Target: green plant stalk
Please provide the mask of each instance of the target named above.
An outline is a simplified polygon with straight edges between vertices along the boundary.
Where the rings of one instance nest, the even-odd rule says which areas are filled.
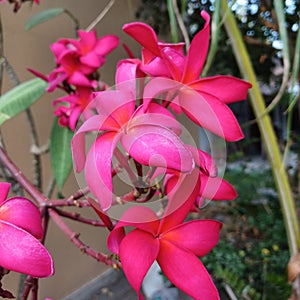
[[[278,26],[280,37],[283,43],[283,52],[284,60],[285,58],[289,64],[290,61],[289,42],[287,30],[286,25],[285,14],[283,13],[284,11],[284,7],[283,3],[285,3],[281,0],[274,0],[274,7],[275,9],[278,22]]]
[[[253,85],[251,90],[249,91],[251,104],[255,115],[263,117],[257,118],[258,125],[265,148],[272,170],[274,179],[277,189],[282,212],[286,229],[287,238],[291,255],[295,255],[300,248],[299,222],[297,218],[295,205],[287,175],[282,160],[276,136],[270,118],[268,114],[264,114],[266,109],[264,100],[260,91],[254,71],[246,48],[238,27],[234,16],[228,8],[227,2],[226,0],[222,0],[222,10],[226,17],[224,24],[228,35],[231,41],[233,50],[240,70],[244,78],[250,82]]]
[[[170,22],[171,36],[173,44],[178,42],[178,34],[176,18],[173,6],[172,0],[167,0],[167,4],[169,17]]]
[[[285,149],[284,156],[283,156],[285,160],[285,158],[289,152],[290,147],[291,143],[290,142],[291,130],[294,108],[295,104],[299,101],[300,94],[299,89],[295,94],[294,89],[296,87],[298,75],[299,74],[300,62],[300,30],[298,30],[295,47],[292,71],[291,80],[291,90],[289,102],[289,106],[287,110],[288,115],[287,118],[287,145]],[[300,27],[300,21],[298,24],[299,24]]]
[[[211,40],[209,52],[207,58],[206,63],[202,72],[201,76],[206,77],[207,74],[213,62],[218,49],[218,45],[220,30],[221,26],[220,25],[220,23],[221,1],[216,1],[215,5],[215,9],[212,17],[211,24]]]

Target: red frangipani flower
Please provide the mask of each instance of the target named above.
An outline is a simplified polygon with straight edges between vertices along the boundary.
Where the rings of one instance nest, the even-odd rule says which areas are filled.
[[[0,185],[0,266],[13,271],[23,273],[35,277],[47,277],[53,275],[54,271],[52,258],[45,247],[41,243],[38,239],[42,238],[43,234],[43,230],[41,224],[40,212],[34,204],[26,198],[18,197],[11,198],[6,200],[9,191],[10,185],[9,183],[1,182]]]
[[[191,152],[196,166],[199,170],[199,175],[198,179],[199,183],[199,187],[198,194],[195,200],[196,209],[198,208],[203,204],[205,200],[213,200],[217,201],[222,200],[226,200],[230,201],[235,199],[237,196],[237,192],[231,184],[221,177],[217,176],[217,169],[215,165],[211,156],[204,152],[200,150],[189,145],[186,145]],[[165,192],[167,195],[176,185],[181,175],[178,171],[172,170],[167,170],[167,174],[164,182]]]
[[[94,96],[90,89],[86,87],[77,87],[76,92],[67,96],[57,99],[53,103],[53,105],[62,104],[58,106],[54,112],[55,115],[59,117],[59,123],[61,126],[68,127],[73,131],[75,131],[77,122],[81,115],[86,119],[92,115],[91,109],[86,109],[93,100]]]
[[[51,50],[55,56],[57,67],[49,76],[49,84],[48,91],[51,92],[60,84],[66,81],[71,85],[88,87],[93,88],[97,88],[97,81],[89,79],[89,75],[97,71],[97,69],[105,63],[105,56],[118,46],[118,37],[111,35],[104,36],[101,38],[97,39],[95,31],[87,32],[80,30],[78,30],[79,40],[73,39],[62,39],[51,45]]]
[[[112,165],[112,157],[119,141],[125,150],[131,157],[142,165],[162,167],[166,167],[184,172],[191,172],[194,167],[194,162],[190,152],[181,141],[177,134],[180,134],[181,128],[179,124],[167,109],[157,104],[153,103],[149,106],[147,113],[144,113],[142,106],[135,110],[135,91],[131,91],[132,83],[126,83],[118,90],[110,90],[99,92],[93,102],[93,108],[94,106],[99,114],[91,117],[84,122],[75,135],[72,141],[72,147],[73,157],[77,172],[79,172],[85,167],[85,176],[89,187],[92,193],[99,199],[102,209],[106,210],[110,207],[112,200],[112,177],[111,173]],[[86,158],[85,151],[85,133],[92,131],[98,132],[98,136],[92,145]]]
[[[158,43],[155,33],[150,26],[142,23],[132,23],[124,26],[124,31],[140,43],[148,52],[152,53],[152,60],[148,62],[144,59],[144,65],[140,68],[148,74],[153,77],[146,87],[144,96],[146,97],[144,109],[146,109],[149,102],[158,95],[171,90],[172,95],[171,99],[174,104],[170,106],[177,112],[183,111],[197,124],[224,138],[228,141],[236,141],[243,138],[243,134],[237,121],[234,115],[228,107],[227,104],[245,99],[251,84],[237,78],[229,76],[216,76],[199,79],[201,73],[205,62],[208,50],[210,34],[210,29],[209,25],[210,19],[209,15],[203,11],[201,14],[205,21],[205,26],[193,39],[186,56],[178,49],[167,44]],[[155,60],[154,56],[167,71],[165,75],[162,71],[157,74],[157,67],[153,63]],[[173,94],[177,91],[176,98]],[[154,76],[164,76],[157,78]],[[151,38],[147,38],[149,34]]]
[[[138,206],[130,208],[126,211],[108,237],[108,247],[114,253],[119,255],[125,275],[133,288],[138,293],[139,299],[143,299],[140,290],[142,282],[147,272],[156,259],[163,272],[174,285],[196,300],[215,300],[219,299],[218,292],[209,274],[198,257],[204,256],[213,249],[218,242],[221,223],[211,220],[196,220],[182,223],[190,210],[193,204],[199,185],[197,179],[198,173],[196,170],[190,175],[182,177],[179,187],[175,192],[173,191],[168,195],[169,203],[161,220],[158,219],[156,215],[150,208]],[[124,228],[128,226],[135,228],[126,235]],[[187,191],[192,191],[190,195],[187,195]]]

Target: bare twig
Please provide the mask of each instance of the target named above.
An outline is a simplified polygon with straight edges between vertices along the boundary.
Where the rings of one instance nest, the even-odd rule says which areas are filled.
[[[234,293],[231,287],[226,283],[223,284],[225,290],[227,294],[231,300],[238,300],[238,299]]]
[[[101,21],[111,8],[114,4],[115,0],[110,0],[105,7],[99,14],[86,29],[86,31],[90,31]]]
[[[105,227],[105,224],[102,222],[98,220],[91,219],[83,217],[78,213],[77,212],[73,213],[71,212],[67,212],[63,210],[56,208],[55,210],[60,216],[71,219],[71,220],[80,222],[85,224],[90,225],[97,227]]]
[[[34,184],[40,191],[42,188],[42,166],[41,161],[40,154],[33,153],[34,178]],[[33,145],[38,148],[39,146],[38,135],[36,129],[35,122],[31,111],[28,107],[25,111],[29,126]],[[16,86],[20,84],[20,82],[14,70],[6,58],[5,57],[5,61],[3,63],[8,74],[14,86]]]
[[[176,0],[172,0],[174,12],[177,20],[177,22],[181,31],[185,42],[186,48],[187,49],[189,48],[190,44],[190,40],[189,35],[185,26],[182,18],[178,8],[177,2]]]

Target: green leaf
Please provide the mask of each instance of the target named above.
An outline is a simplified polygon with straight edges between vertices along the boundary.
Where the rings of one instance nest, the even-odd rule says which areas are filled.
[[[63,13],[66,10],[63,8],[52,8],[54,9],[50,9],[42,11],[38,13],[32,17],[26,22],[25,26],[25,30],[28,31],[34,27],[51,19]]]
[[[52,127],[51,135],[50,140],[50,156],[53,175],[56,181],[58,189],[61,190],[65,182],[69,175],[72,168],[71,140],[73,136],[73,132],[69,128],[63,127],[58,124],[58,119],[56,118]]]
[[[47,84],[48,83],[38,78],[34,78],[36,79],[29,80],[21,84],[10,90],[2,96],[0,98],[0,126],[6,121],[10,119],[31,106],[34,103],[45,93],[45,91]]]

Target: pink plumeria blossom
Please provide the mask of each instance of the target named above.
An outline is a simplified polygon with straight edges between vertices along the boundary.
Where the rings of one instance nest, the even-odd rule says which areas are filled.
[[[54,271],[52,258],[45,247],[41,243],[38,239],[41,239],[43,235],[43,229],[41,225],[41,220],[39,211],[35,205],[32,202],[25,198],[17,197],[6,199],[10,188],[10,183],[1,182],[0,185],[0,266],[13,271],[27,274],[36,277],[47,277],[53,275]]]
[[[125,275],[133,288],[138,294],[140,300],[143,299],[140,290],[142,282],[147,272],[156,259],[163,272],[174,285],[196,300],[219,300],[218,292],[209,274],[198,257],[204,256],[213,249],[218,242],[221,223],[210,220],[196,220],[182,223],[186,217],[192,206],[199,188],[198,175],[195,169],[190,176],[182,176],[179,188],[173,191],[168,196],[169,200],[168,205],[161,220],[159,220],[154,212],[150,209],[146,207],[131,207],[126,211],[108,237],[108,247],[114,253],[119,255]],[[124,228],[128,226],[135,228],[126,235]],[[191,195],[186,195],[189,190]]]
[[[86,119],[92,115],[91,110],[87,108],[92,101],[94,96],[90,89],[85,87],[78,87],[75,93],[69,95],[58,99],[53,102],[54,107],[55,106],[59,105],[54,112],[55,115],[59,117],[59,123],[61,126],[68,127],[73,131],[75,131],[77,123],[81,115]]]
[[[199,170],[199,175],[198,179],[199,183],[199,187],[198,194],[195,200],[195,206],[192,210],[197,209],[203,205],[207,201],[213,200],[216,201],[225,200],[230,201],[234,200],[237,196],[237,192],[231,184],[221,177],[217,176],[217,169],[213,161],[212,157],[203,151],[188,145],[188,147],[192,154],[196,165]],[[176,185],[181,175],[178,171],[168,170],[167,175],[164,182],[165,189],[165,193],[169,194],[170,192]]]
[[[178,97],[173,97],[174,103],[171,107],[177,112],[183,111],[197,124],[224,138],[228,141],[237,141],[244,137],[237,120],[226,104],[246,99],[248,90],[251,86],[249,83],[231,76],[216,76],[199,79],[201,73],[205,62],[208,50],[210,34],[210,29],[209,25],[210,19],[209,15],[204,11],[201,14],[205,21],[204,27],[193,39],[186,57],[181,50],[175,47],[171,47],[167,44],[161,44],[157,42],[157,38],[152,28],[145,24],[141,23],[132,23],[124,26],[125,32],[129,34],[154,56],[156,56],[160,64],[166,71],[157,73],[158,67],[153,64],[153,57],[147,68],[143,65],[141,69],[152,77],[161,76],[165,77],[153,78],[150,82],[146,91],[146,98],[148,98],[148,102],[160,93],[164,93],[169,90],[178,90]],[[141,32],[151,32],[151,37],[149,40],[147,35],[140,35]],[[147,104],[143,107],[147,110]],[[148,64],[145,60],[143,64]]]
[[[103,210],[109,209],[112,201],[112,177],[111,173],[112,165],[112,157],[119,141],[127,153],[140,164],[149,166],[166,167],[184,172],[191,172],[194,167],[194,162],[190,152],[181,141],[178,135],[181,131],[181,127],[168,110],[158,104],[152,103],[146,114],[141,106],[135,110],[135,97],[131,91],[132,83],[127,83],[119,90],[111,90],[99,92],[93,102],[93,106],[97,109],[98,114],[87,119],[76,133],[72,141],[73,158],[78,173],[85,167],[85,176],[89,187],[91,191],[99,200]],[[96,131],[99,135],[96,140],[90,148],[87,158],[85,152],[85,132]]]
[[[47,89],[48,92],[52,92],[60,85],[65,81],[69,84],[75,86],[80,86],[93,88],[97,88],[97,81],[88,79],[88,75],[94,73],[94,68],[84,65],[80,62],[78,54],[75,52],[66,52],[60,60],[60,63],[49,76],[49,85]]]
[[[107,35],[97,39],[96,32],[95,30],[87,32],[88,31],[79,30],[78,32],[79,40],[70,40],[70,42],[76,48],[80,58],[80,62],[83,64],[91,67],[97,69],[102,66],[105,62],[105,56],[115,49],[118,45],[119,40],[117,36],[111,35]]]
[[[48,91],[51,92],[59,85],[66,81],[71,85],[95,88],[97,87],[97,82],[88,77],[105,63],[105,57],[118,46],[118,37],[111,35],[104,36],[98,39],[97,39],[95,31],[88,32],[81,30],[78,31],[79,39],[62,39],[51,45],[51,49],[55,57],[57,67],[49,76],[49,84]]]
[[[165,48],[170,49],[179,54],[177,55],[183,56],[183,49],[184,43],[173,44],[160,42],[158,40],[155,31],[148,25],[144,23],[140,22],[132,22],[134,23],[125,24],[123,27],[124,32],[132,37],[143,46],[142,53],[142,59],[141,70],[148,74],[152,76],[162,76],[172,78],[172,75],[166,62],[163,56],[163,51]]]
[[[235,199],[237,197],[237,193],[233,186],[228,182],[224,179],[218,176],[218,171],[216,166],[211,156],[205,152],[198,149],[189,145],[185,146],[191,151],[195,164],[199,171],[198,181],[199,185],[198,195],[195,199],[195,207],[193,207],[193,210],[197,210],[207,200],[216,200],[214,201],[225,200],[230,201]],[[164,186],[164,191],[167,196],[173,188],[176,187],[181,176],[181,173],[175,170],[164,170],[160,168],[157,168],[151,179],[152,181],[159,176],[165,173]]]

